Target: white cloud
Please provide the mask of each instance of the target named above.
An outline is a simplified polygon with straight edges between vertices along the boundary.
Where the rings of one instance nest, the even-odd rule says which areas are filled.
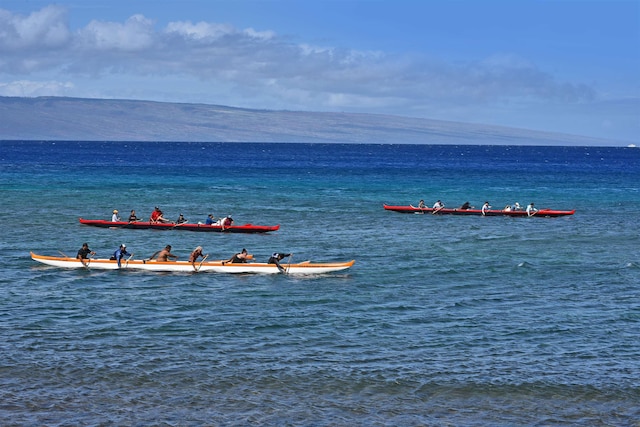
[[[269,40],[270,39],[276,38],[276,33],[272,31],[257,31],[252,28],[248,28],[243,31],[243,33],[250,37],[257,39]]]
[[[216,24],[201,22],[194,24],[189,21],[178,21],[176,22],[170,22],[166,27],[164,31],[168,34],[175,34],[187,38],[198,40],[209,38],[218,39],[226,35],[235,33],[236,32],[233,26],[226,24]]]
[[[244,30],[238,30],[233,26],[229,24],[223,24],[203,22],[193,23],[189,21],[177,21],[168,23],[164,31],[167,34],[173,34],[181,36],[187,39],[200,40],[205,39],[216,40],[226,36],[230,36],[234,37],[241,36],[245,36],[252,39],[265,40],[276,38],[276,33],[272,31],[258,31],[252,28],[248,28]]]
[[[78,43],[88,49],[103,50],[138,51],[153,48],[156,35],[154,32],[153,22],[142,15],[133,15],[123,24],[111,22],[92,21],[84,28],[78,31],[77,38]]]
[[[21,80],[6,83],[0,82],[0,95],[5,96],[25,97],[48,96],[66,96],[74,87],[73,83],[69,82],[47,81],[37,81]]]
[[[13,14],[8,11],[0,9],[0,51],[7,50],[38,48],[44,47],[48,48],[62,46],[70,40],[71,34],[66,23],[66,10],[59,6],[52,5],[32,13],[28,16]]]

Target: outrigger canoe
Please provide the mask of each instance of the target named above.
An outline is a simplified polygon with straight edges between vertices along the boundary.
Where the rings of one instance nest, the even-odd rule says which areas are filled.
[[[146,221],[137,221],[133,222],[121,221],[115,222],[103,220],[94,220],[79,218],[80,223],[86,225],[105,228],[149,229],[164,230],[181,230],[201,232],[218,232],[241,233],[264,233],[278,230],[280,225],[270,226],[249,224],[239,225],[234,225],[223,227],[219,225],[210,225],[194,223],[183,223],[179,224],[171,223],[153,223]]]
[[[354,265],[355,261],[328,263],[314,263],[310,261],[289,264],[281,262],[282,271],[274,264],[253,262],[245,263],[225,263],[221,260],[213,261],[203,261],[192,263],[185,261],[171,261],[167,262],[127,259],[122,259],[120,268],[115,260],[91,258],[82,260],[70,257],[50,256],[39,255],[31,252],[31,258],[36,261],[49,266],[64,268],[114,270],[140,270],[156,272],[180,272],[187,273],[200,272],[231,273],[280,274],[311,275],[334,272],[348,269]]]
[[[384,204],[384,209],[400,213],[413,214],[428,214],[443,215],[447,214],[454,215],[470,215],[493,216],[524,217],[529,216],[525,210],[503,210],[491,209],[487,210],[483,213],[481,209],[475,209],[443,208],[437,209],[425,207],[425,208],[416,207],[412,205],[404,206],[396,206]],[[572,215],[575,213],[575,210],[555,210],[546,208],[540,209],[529,217],[556,217]]]

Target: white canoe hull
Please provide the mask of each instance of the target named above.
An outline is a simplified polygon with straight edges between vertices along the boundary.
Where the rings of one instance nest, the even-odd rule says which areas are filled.
[[[67,257],[60,257],[37,255],[31,251],[31,256],[33,260],[50,266],[62,268],[77,268],[109,270],[139,270],[157,272],[181,272],[185,273],[202,272],[252,274],[319,274],[344,270],[349,268],[356,262],[352,260],[347,262],[329,263],[313,263],[308,261],[294,264],[281,264],[283,271],[279,270],[274,264],[260,263],[224,263],[220,260],[191,263],[186,261],[172,261],[166,262],[135,260],[122,260],[119,268],[116,260],[100,259],[89,259],[83,260]]]

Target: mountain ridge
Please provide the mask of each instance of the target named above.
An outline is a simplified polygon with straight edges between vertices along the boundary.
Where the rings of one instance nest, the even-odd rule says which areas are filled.
[[[261,142],[423,144],[550,145],[624,145],[623,142],[582,136],[498,126],[368,113],[318,112],[249,109],[211,104],[177,103],[137,100],[58,97],[0,97],[0,140],[159,141],[218,142]]]

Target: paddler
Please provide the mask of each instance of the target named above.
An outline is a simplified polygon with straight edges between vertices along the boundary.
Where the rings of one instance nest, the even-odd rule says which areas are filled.
[[[208,253],[207,255],[203,255],[203,250],[202,246],[197,246],[194,250],[190,255],[189,260],[189,262],[194,263],[196,262],[199,257],[203,257],[204,262],[204,258],[208,257]]]
[[[83,243],[82,247],[78,250],[76,258],[81,260],[88,259],[89,255],[93,256],[97,253],[88,248],[88,243]]]
[[[279,261],[287,257],[289,257],[293,254],[289,253],[285,254],[286,253],[282,253],[274,252],[268,260],[267,264],[275,264],[280,271],[284,273],[285,269],[280,265]]]
[[[227,263],[246,263],[248,259],[252,259],[252,256],[248,254],[247,250],[244,247],[240,253],[238,253],[234,254],[229,260],[225,261],[222,262],[223,265]]]
[[[112,258],[113,260],[117,260],[118,267],[120,268],[121,267],[121,263],[122,257],[123,259],[125,255],[131,256],[133,254],[128,253],[126,249],[126,245],[125,244],[121,244],[119,248],[115,251],[113,256]]]
[[[177,258],[179,257],[171,253],[172,246],[171,245],[167,245],[164,249],[161,250],[156,252],[148,259],[149,261],[153,259],[153,258],[157,256],[157,261],[160,262],[165,262],[169,261],[169,258],[173,258],[175,260],[179,259]]]

